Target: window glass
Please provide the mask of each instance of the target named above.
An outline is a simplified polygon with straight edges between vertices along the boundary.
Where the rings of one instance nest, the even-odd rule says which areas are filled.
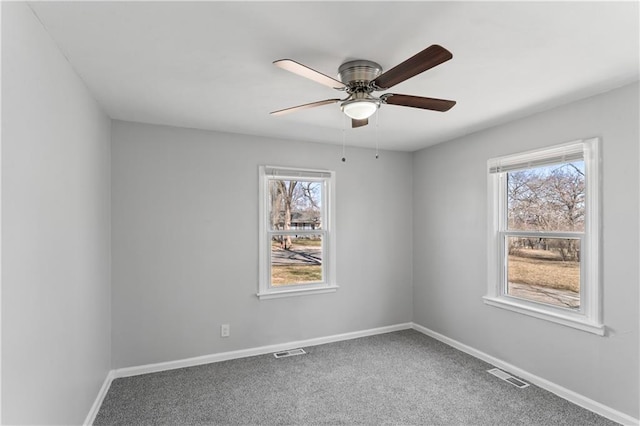
[[[511,296],[565,308],[576,309],[580,307],[580,239],[516,237],[507,237],[507,294]]]
[[[273,235],[271,243],[271,282],[272,286],[284,286],[294,284],[301,284],[321,282],[324,281],[322,263],[323,256],[322,235]]]
[[[527,169],[507,173],[507,195],[508,229],[513,230],[558,231],[584,231],[585,205],[585,178],[583,161],[573,162]]]
[[[585,170],[584,161],[573,161],[523,169],[506,173],[507,231],[511,231],[505,238],[507,278],[506,293],[510,296],[564,308],[580,309],[580,238],[554,238],[555,233],[583,233],[585,216]],[[536,234],[518,235],[517,231],[536,232]]]
[[[322,223],[322,214],[321,210],[322,198],[322,182],[318,181],[309,181],[278,179],[270,179],[269,184],[270,230],[282,230],[299,229],[308,230],[321,229]]]

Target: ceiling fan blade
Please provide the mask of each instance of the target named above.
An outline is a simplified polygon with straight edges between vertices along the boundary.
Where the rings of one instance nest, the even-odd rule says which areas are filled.
[[[444,112],[452,108],[456,103],[455,101],[440,99],[415,96],[398,94],[383,94],[380,98],[382,102],[387,104],[411,107]]]
[[[368,118],[364,118],[366,119],[357,120],[359,119],[352,119],[352,128],[356,128],[360,127],[365,126],[368,124]]]
[[[341,100],[339,99],[329,99],[327,100],[319,101],[292,107],[272,112],[269,114],[279,116],[277,115],[282,115],[301,110],[311,108],[325,105],[338,102]]]
[[[346,89],[346,85],[337,80],[290,59],[283,59],[272,62],[273,64],[281,68],[329,87],[340,90]]]
[[[389,89],[399,83],[451,59],[453,56],[448,50],[438,45],[432,45],[393,68],[385,72],[372,81],[372,84],[379,90]]]

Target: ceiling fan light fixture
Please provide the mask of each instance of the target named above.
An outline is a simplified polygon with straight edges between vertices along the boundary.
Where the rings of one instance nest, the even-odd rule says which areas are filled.
[[[341,106],[342,111],[349,117],[356,120],[361,120],[366,119],[372,116],[376,111],[380,105],[380,101],[375,99],[355,99],[351,100],[348,100],[342,103]]]
[[[453,58],[451,52],[439,45],[433,44],[420,52],[383,73],[380,65],[371,61],[359,59],[346,62],[341,65],[338,70],[338,80],[290,59],[283,59],[273,62],[276,66],[332,88],[346,92],[349,96],[345,100],[331,99],[305,104],[271,112],[272,115],[281,115],[296,111],[339,102],[342,110],[352,121],[352,128],[367,126],[369,118],[375,113],[381,104],[388,104],[444,112],[452,108],[456,103],[455,101],[417,96],[386,93],[378,97],[372,96],[374,91],[385,91],[402,82],[449,60]]]

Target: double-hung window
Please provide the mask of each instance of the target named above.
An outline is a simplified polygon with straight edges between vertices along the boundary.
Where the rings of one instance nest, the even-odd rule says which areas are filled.
[[[597,139],[589,139],[529,152],[488,160],[489,217],[488,280],[488,292],[485,303],[602,335],[601,289],[599,275],[599,156]]]
[[[259,171],[260,186],[259,233],[259,288],[258,295],[261,299],[306,294],[331,292],[337,289],[335,282],[335,240],[333,219],[334,199],[334,172],[329,171],[266,166],[260,166]]]

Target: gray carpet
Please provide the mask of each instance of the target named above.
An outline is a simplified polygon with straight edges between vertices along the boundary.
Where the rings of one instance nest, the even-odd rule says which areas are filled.
[[[309,354],[279,359],[266,355],[114,380],[98,414],[94,424],[143,425],[234,424],[238,425],[305,424],[324,424],[481,425],[610,425],[614,423],[535,386],[520,389],[487,373],[492,366],[413,330],[392,333],[305,348]]]

